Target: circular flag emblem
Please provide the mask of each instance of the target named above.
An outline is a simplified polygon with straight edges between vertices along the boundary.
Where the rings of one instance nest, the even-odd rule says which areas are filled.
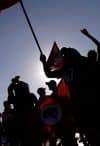
[[[62,115],[61,108],[59,104],[49,104],[45,106],[44,107],[41,111],[40,113],[40,117],[42,121],[44,124],[53,125],[57,124],[60,120]]]

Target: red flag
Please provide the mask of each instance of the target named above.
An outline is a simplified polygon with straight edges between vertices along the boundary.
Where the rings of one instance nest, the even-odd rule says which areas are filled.
[[[53,104],[54,101],[53,101],[52,97],[46,97],[46,99],[42,101],[43,102],[39,104],[39,109],[42,110],[44,110],[42,109],[49,105],[52,104]]]
[[[47,62],[48,65],[50,66],[51,70],[58,70],[62,68],[63,66],[63,60],[60,54],[60,50],[57,44],[56,43],[55,41],[53,45],[53,46],[49,55]]]
[[[0,0],[0,12],[1,12],[6,9],[17,3],[19,0]]]
[[[58,96],[65,97],[69,97],[70,99],[70,93],[68,85],[65,83],[64,79],[61,79],[59,83],[57,88],[58,94]]]

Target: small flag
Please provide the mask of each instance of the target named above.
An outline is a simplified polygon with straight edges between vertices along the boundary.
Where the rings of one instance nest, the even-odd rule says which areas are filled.
[[[17,3],[19,0],[0,0],[0,12],[1,12],[10,7]]]
[[[60,50],[56,42],[54,42],[53,46],[49,55],[47,62],[48,65],[51,69],[51,71],[58,70],[62,68],[63,66],[63,59],[61,55],[60,54]]]

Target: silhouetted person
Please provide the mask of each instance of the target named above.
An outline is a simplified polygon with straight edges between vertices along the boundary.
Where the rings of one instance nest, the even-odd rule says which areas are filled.
[[[100,42],[91,34],[90,34],[86,28],[82,29],[81,32],[91,40],[93,41],[91,42],[95,42],[93,43],[97,46],[97,50],[96,51],[94,50],[89,50],[88,55],[87,59],[88,57],[87,64],[88,62],[89,72],[90,70],[89,75],[91,76],[92,84],[94,88],[95,91],[96,89],[95,94],[96,97],[99,93],[98,90],[99,90],[98,85],[100,81],[100,74],[99,76],[100,72],[100,68],[99,70],[100,62]],[[91,83],[90,81],[90,85],[91,87]]]
[[[89,63],[93,63],[92,64],[96,63],[97,59],[97,52],[94,50],[89,50],[87,55],[88,59],[87,57]]]
[[[38,100],[40,104],[43,100],[45,100],[46,97],[45,88],[41,87],[37,89],[37,93],[39,94],[39,99]]]
[[[81,56],[79,52],[75,49],[73,48],[69,48],[63,47],[60,52],[64,61],[63,60],[64,64],[63,67],[59,70],[51,71],[49,66],[48,65],[46,61],[46,59],[45,55],[41,54],[40,59],[43,65],[44,71],[47,77],[52,78],[63,78],[65,82],[69,87],[71,95],[71,99],[74,100],[77,98],[79,92],[80,82],[80,69],[81,63],[83,63],[85,59],[85,58]]]
[[[86,117],[86,121],[87,127],[84,127],[83,132],[85,129],[85,132],[88,138],[90,144],[94,146],[95,144],[96,138],[95,140],[96,136],[96,132],[93,131],[96,131],[92,129],[96,129],[97,125],[96,124],[98,112],[97,106],[97,102],[99,98],[100,94],[99,90],[100,74],[100,68],[99,70],[100,62],[100,42],[93,36],[89,33],[87,29],[82,29],[81,32],[96,44],[97,48],[96,52],[95,50],[89,50],[87,58],[87,82],[86,87],[88,87],[87,94],[87,103],[85,107],[85,113],[86,113],[84,117]],[[93,138],[94,136],[94,140],[93,142]]]
[[[15,137],[16,137],[14,129],[15,129],[15,123],[14,119],[15,121],[14,117],[15,119],[14,115],[14,111],[11,107],[11,106],[8,101],[4,101],[3,106],[4,104],[4,110],[2,114],[2,120],[3,132],[4,130],[3,136],[4,134],[7,139],[7,143],[11,143],[9,144],[12,146],[16,143],[15,141]]]
[[[80,121],[84,120],[83,119],[82,116],[83,112],[82,114],[83,107],[81,110],[81,112],[80,113],[81,103],[80,105],[81,98],[83,99],[86,94],[87,89],[84,88],[87,83],[87,79],[86,81],[87,75],[86,68],[87,58],[83,56],[81,56],[79,52],[75,49],[73,48],[69,48],[63,47],[60,52],[61,52],[64,62],[63,68],[59,70],[51,71],[49,66],[48,65],[46,61],[46,57],[42,54],[40,57],[41,62],[42,61],[45,74],[50,78],[63,78],[68,86],[69,86],[71,97],[73,107],[75,116],[77,120],[77,124],[80,125]],[[71,129],[69,133],[73,131]],[[66,143],[65,145],[67,144],[65,140],[64,142]]]
[[[9,102],[14,104],[15,111],[16,110],[18,111],[19,109],[21,113],[21,110],[28,110],[28,108],[33,108],[35,103],[36,105],[37,103],[38,102],[36,97],[35,94],[30,92],[29,87],[29,86],[26,82],[19,80],[20,76],[16,76],[10,81],[12,81],[8,88],[8,98]]]
[[[51,92],[52,90],[52,93],[47,97],[50,98],[52,100],[52,104],[51,102],[50,107],[48,107],[46,115],[48,118],[50,115],[51,119],[57,119],[58,119],[59,122],[58,116],[60,116],[57,114],[61,114],[59,112],[60,105],[58,103],[59,97],[57,95],[57,85],[55,80],[51,80],[48,82],[46,82],[46,84],[48,87]],[[49,125],[48,123],[49,129],[51,129],[49,133],[49,137],[50,143],[51,146],[54,145],[52,146],[56,146],[57,136],[56,126],[58,122],[56,123],[55,121],[54,123]],[[53,120],[51,120],[50,123],[53,123],[51,121]]]
[[[61,47],[61,52],[64,62],[63,68],[62,68],[59,70],[57,70],[51,71],[49,66],[48,65],[46,61],[46,59],[45,55],[41,54],[40,59],[43,65],[44,71],[47,77],[52,78],[63,78],[68,85],[71,92],[71,97],[73,98],[77,97],[77,94],[78,88],[77,88],[79,85],[78,86],[79,82],[79,67],[81,62],[83,62],[84,58],[83,60],[84,56],[83,58],[78,51],[73,48],[67,48],[63,47],[62,49]]]
[[[20,76],[16,76],[10,81],[12,81],[8,88],[8,98],[9,102],[13,104],[14,106],[15,115],[16,123],[16,133],[18,137],[22,144],[22,145],[26,145],[28,144],[33,145],[34,142],[36,138],[33,137],[35,136],[34,129],[36,129],[38,127],[36,123],[37,119],[37,115],[36,106],[38,102],[37,98],[36,98],[35,94],[30,92],[28,83],[27,83],[23,81],[19,80]]]
[[[57,112],[57,116],[56,114],[58,121],[54,126],[54,130],[55,130],[56,137],[58,137],[62,139],[62,145],[75,145],[73,146],[77,145],[75,140],[74,138],[74,134],[71,133],[74,133],[73,126],[73,122],[72,117],[73,115],[71,110],[72,107],[70,99],[67,97],[60,97],[58,94],[58,89],[57,84],[55,80],[51,80],[48,82],[45,83],[47,84],[50,91],[52,91],[51,95],[50,95],[54,100],[55,101],[55,105],[58,105]]]
[[[40,125],[40,129],[39,133],[40,133],[38,137],[38,141],[40,137],[40,143],[43,143],[41,144],[46,145],[47,140],[49,139],[50,141],[49,137],[50,139],[50,135],[48,134],[48,130],[47,129],[48,125],[44,122],[44,117],[45,119],[44,114],[45,107],[47,107],[48,94],[47,96],[46,93],[45,89],[46,91],[46,89],[42,87],[39,87],[37,90],[37,92],[39,96],[38,105],[39,117]]]
[[[95,42],[94,43],[97,47],[97,56],[96,60],[99,61],[100,61],[100,42],[91,34],[90,34],[86,28],[82,29],[81,32],[91,40],[93,41],[91,42]]]

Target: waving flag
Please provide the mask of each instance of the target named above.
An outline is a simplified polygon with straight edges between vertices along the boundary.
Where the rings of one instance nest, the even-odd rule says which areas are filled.
[[[14,5],[15,4],[19,1],[21,0],[0,0],[0,12],[1,12],[6,9]]]
[[[52,69],[50,70],[58,70],[62,68],[63,66],[63,60],[61,55],[60,54],[60,50],[56,42],[54,42],[53,46],[49,55],[47,62],[48,66]]]

